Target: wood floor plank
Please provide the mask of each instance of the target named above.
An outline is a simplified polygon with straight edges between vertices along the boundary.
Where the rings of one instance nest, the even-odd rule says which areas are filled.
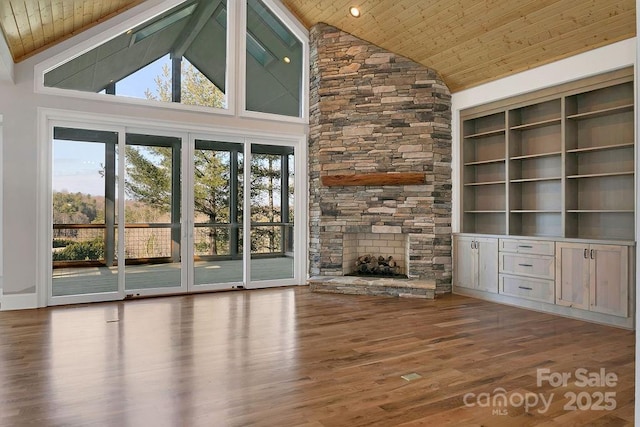
[[[0,425],[76,426],[93,425],[118,426],[335,426],[502,426],[633,425],[635,345],[633,332],[452,295],[443,296],[433,301],[377,297],[312,293],[305,287],[167,297],[0,313]],[[586,393],[590,399],[603,392],[614,393],[615,408],[608,410],[567,410],[567,393]],[[543,413],[540,405],[527,408],[509,401],[507,406],[483,405],[482,396],[493,399],[502,389],[509,397],[540,395],[553,399]],[[616,386],[578,386],[575,376],[578,368],[616,373]],[[538,368],[551,373],[572,375],[565,387],[544,382],[538,387]],[[414,373],[421,377],[410,381],[401,377]]]

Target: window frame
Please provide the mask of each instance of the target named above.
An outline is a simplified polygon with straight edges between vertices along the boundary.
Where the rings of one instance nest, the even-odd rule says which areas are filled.
[[[298,117],[252,111],[246,108],[246,79],[247,7],[247,0],[241,0],[238,15],[238,21],[240,30],[238,33],[239,39],[237,68],[239,79],[237,94],[237,101],[239,108],[238,115],[242,117],[290,122],[295,123],[308,123],[309,115],[309,37],[308,32],[289,11],[276,0],[261,0],[264,5],[280,19],[282,23],[302,44],[302,73],[301,78],[302,84],[300,97],[301,103]]]
[[[179,111],[204,113],[243,118],[248,118],[291,123],[308,124],[309,116],[309,31],[277,0],[261,0],[279,19],[283,25],[302,42],[303,53],[300,115],[298,117],[251,111],[246,109],[246,20],[247,0],[227,0],[227,28],[226,89],[227,105],[226,109],[169,102],[163,102],[123,96],[105,96],[105,94],[44,86],[44,75],[49,71],[91,50],[137,26],[183,3],[184,0],[159,0],[159,4],[148,6],[144,3],[122,14],[123,20],[117,23],[117,17],[109,20],[88,31],[96,34],[34,65],[34,92],[38,94],[61,96],[101,102]]]
[[[162,0],[160,4],[152,6],[145,10],[138,11],[143,8],[144,4],[132,9],[133,15],[116,24],[109,20],[104,23],[105,30],[39,63],[34,66],[34,93],[70,97],[96,101],[173,110],[199,112],[229,116],[235,115],[236,88],[237,84],[234,69],[234,57],[237,56],[236,49],[236,33],[238,33],[236,0],[227,0],[227,52],[225,78],[227,109],[204,106],[191,105],[172,102],[166,102],[114,95],[106,96],[105,94],[44,86],[44,77],[47,72],[94,49],[126,32],[130,29],[156,17],[169,10],[182,4],[185,0]]]

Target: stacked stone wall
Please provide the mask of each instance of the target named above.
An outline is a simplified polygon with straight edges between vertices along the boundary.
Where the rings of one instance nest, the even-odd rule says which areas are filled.
[[[435,280],[438,293],[451,291],[451,99],[449,90],[436,72],[408,59],[383,49],[326,24],[317,24],[311,30],[310,138],[309,142],[310,216],[310,275],[342,275],[342,234],[347,233],[405,233],[409,240],[409,277]],[[420,172],[425,174],[425,183],[421,185],[333,187],[323,186],[320,178],[325,175],[369,173],[371,172]]]

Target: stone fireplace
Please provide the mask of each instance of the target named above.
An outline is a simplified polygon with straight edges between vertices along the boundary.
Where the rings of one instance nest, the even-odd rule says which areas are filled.
[[[402,264],[401,269],[409,278],[401,287],[428,281],[434,284],[436,293],[451,292],[451,121],[450,92],[435,71],[325,24],[317,24],[310,30],[311,42],[310,131],[309,142],[310,216],[310,284],[342,277],[352,271],[356,258],[366,252],[396,257]],[[409,175],[420,178],[411,182],[402,179]],[[358,183],[363,176],[366,184]]]

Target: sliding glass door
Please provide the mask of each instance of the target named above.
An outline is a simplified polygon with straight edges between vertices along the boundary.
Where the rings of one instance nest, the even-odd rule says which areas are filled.
[[[295,204],[294,171],[295,158],[294,147],[262,144],[251,144],[251,165],[250,176],[251,188],[249,204],[251,213],[251,221],[250,242],[251,248],[250,279],[254,287],[281,286],[282,280],[294,278],[294,208]]]
[[[118,132],[88,128],[56,127],[53,131],[53,140],[51,149],[52,165],[52,189],[51,208],[53,225],[51,231],[51,281],[49,300],[61,299],[68,303],[74,302],[107,300],[121,297],[118,274],[118,243],[116,225],[117,186],[116,173],[118,162],[117,150],[118,144]]]
[[[192,261],[193,291],[244,287],[243,236],[243,211],[242,207],[243,193],[243,145],[239,143],[218,141],[213,139],[195,138],[191,165],[193,170],[190,202],[192,221]]]
[[[166,136],[143,132],[127,132],[126,137],[125,160],[124,242],[125,248],[125,292],[129,295],[144,295],[186,291],[187,287],[182,275],[182,221],[181,196],[183,187],[181,157],[183,143],[181,136]]]
[[[137,130],[123,128],[111,130],[58,126],[53,128],[52,149],[52,228],[50,304],[97,301],[136,296],[287,285],[296,283],[296,234],[295,149],[293,144],[249,141],[245,138]]]

